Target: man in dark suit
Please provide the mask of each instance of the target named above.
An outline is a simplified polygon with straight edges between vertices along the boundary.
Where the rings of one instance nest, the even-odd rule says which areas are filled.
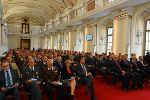
[[[32,100],[41,100],[42,98],[42,96],[40,88],[40,84],[42,83],[41,72],[40,68],[37,66],[35,66],[35,63],[33,58],[29,58],[31,59],[28,59],[28,64],[27,66],[23,68],[22,73],[23,80],[24,86],[26,91],[31,92]]]
[[[43,77],[45,84],[45,89],[48,95],[48,99],[51,100],[53,100],[53,91],[51,90],[56,89],[58,94],[57,99],[58,100],[63,100],[64,95],[64,91],[62,83],[60,81],[60,77],[61,77],[57,67],[53,66],[53,60],[52,59],[48,59],[47,62],[47,68],[46,66],[43,70]]]
[[[95,93],[93,79],[92,75],[90,71],[86,65],[85,64],[85,58],[83,57],[80,58],[80,63],[77,68],[76,72],[77,76],[79,79],[80,82],[81,80],[81,83],[85,83],[90,91],[91,96],[91,100],[95,100],[96,98],[95,97]]]
[[[0,71],[0,100],[4,100],[5,96],[9,95],[13,95],[14,99],[15,100],[20,100],[19,93],[18,89],[17,88],[19,85],[19,76],[16,70],[15,70],[11,68],[10,68],[9,64],[10,65],[8,61],[6,59],[2,59],[4,60],[1,62],[2,69],[4,69]]]
[[[129,62],[127,58],[129,57],[126,55],[126,54],[122,56],[122,61],[121,59],[120,64],[122,68],[125,72],[127,76],[127,83],[126,81],[127,85],[126,83],[126,89],[129,90],[130,90],[130,80],[132,81],[132,87],[131,88],[134,89],[135,89],[136,85],[136,76],[132,71],[132,69],[130,61]]]
[[[127,79],[127,75],[123,69],[121,67],[119,63],[119,60],[117,55],[114,55],[112,64],[111,68],[112,74],[112,79],[114,84],[116,84],[117,80],[117,79],[121,79],[122,81],[122,88],[123,90],[126,89],[126,85],[128,80]]]
[[[63,71],[64,63],[62,61],[62,57],[60,56],[58,56],[56,60],[56,62],[55,60],[53,65],[57,67],[59,72],[60,72],[60,75]]]
[[[131,60],[132,74],[133,72],[136,78],[137,88],[143,89],[143,86],[144,80],[142,80],[142,75],[144,75],[144,71],[143,71],[138,68],[137,62],[136,64],[137,59],[133,58]]]
[[[38,65],[41,69],[42,71],[44,68],[45,66],[46,68],[47,64],[47,58],[48,60],[47,56],[43,56],[41,63],[40,61]]]

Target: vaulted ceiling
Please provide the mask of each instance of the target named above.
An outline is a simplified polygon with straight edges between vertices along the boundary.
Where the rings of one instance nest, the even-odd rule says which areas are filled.
[[[44,23],[49,21],[50,19],[55,17],[55,15],[63,12],[63,10],[74,0],[0,0],[2,1],[3,11],[3,18],[5,18],[7,23],[20,23],[21,20],[25,17],[27,17],[28,18],[30,22],[38,23],[42,25],[44,25]]]

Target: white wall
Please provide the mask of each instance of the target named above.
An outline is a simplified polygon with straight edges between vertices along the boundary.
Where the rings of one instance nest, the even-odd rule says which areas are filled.
[[[30,26],[30,34],[35,34],[30,37],[31,41],[31,50],[34,46],[35,49],[41,48],[40,41],[39,37],[40,38],[38,35],[40,32],[41,26]]]
[[[38,36],[32,36],[31,39],[31,49],[35,48],[36,49],[40,48],[40,46],[39,41],[40,41]]]
[[[20,48],[20,36],[18,35],[12,34],[14,35],[8,35],[8,49],[13,49]]]
[[[8,51],[8,45],[7,47],[8,43],[7,33],[8,35],[7,30],[7,24],[6,26],[3,22],[2,25],[0,28],[0,55],[1,55],[6,52]]]
[[[39,34],[40,32],[41,26],[35,26],[31,25],[33,26],[30,25],[30,34]]]
[[[20,25],[16,24],[8,24],[8,30],[9,34],[20,34],[21,32],[21,23]]]
[[[9,33],[8,38],[8,49],[12,49],[13,47],[13,49],[18,48],[20,48],[20,44],[21,36],[20,37],[21,31],[21,23],[20,25],[16,24],[17,25],[11,24],[9,24],[8,27],[8,35]],[[40,33],[41,26],[36,26],[30,25],[30,31],[31,37],[30,35],[31,43],[31,48],[30,46],[31,50],[34,46],[35,49],[37,49],[41,47],[40,43],[40,39],[38,38],[41,38],[37,35]]]

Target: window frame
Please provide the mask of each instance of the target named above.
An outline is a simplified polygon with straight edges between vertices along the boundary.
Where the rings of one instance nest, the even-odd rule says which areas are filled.
[[[113,46],[113,27],[109,27],[107,29],[106,53],[108,54],[109,52],[112,52],[112,46]],[[109,29],[112,28],[112,34],[108,34]],[[112,37],[112,42],[110,42],[108,41],[108,37]],[[108,49],[108,44],[112,44],[111,49]],[[110,51],[108,52],[108,51]]]
[[[150,28],[148,31],[147,26],[147,22],[149,21],[150,23],[150,19],[147,19],[145,22],[145,28],[144,41],[144,53],[143,51],[144,55],[149,51],[150,51],[150,49],[148,50],[146,49],[146,45],[147,41],[146,38],[147,32],[150,32]],[[149,48],[150,46],[150,42],[149,43]],[[150,39],[148,40],[150,41]],[[150,36],[150,33],[149,34]]]

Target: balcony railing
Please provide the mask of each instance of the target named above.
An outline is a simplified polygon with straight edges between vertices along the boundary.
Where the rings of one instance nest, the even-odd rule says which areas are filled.
[[[74,19],[80,18],[79,17],[84,15],[89,12],[90,12],[95,9],[99,9],[98,8],[111,4],[112,3],[114,3],[122,0],[105,0],[101,1],[101,4],[97,4],[96,5],[95,0],[89,0],[85,6],[81,6],[78,8],[71,11],[67,14],[54,21],[50,23],[49,23],[43,27],[41,32],[43,32],[50,29],[54,28],[58,26],[69,22],[73,20]]]

